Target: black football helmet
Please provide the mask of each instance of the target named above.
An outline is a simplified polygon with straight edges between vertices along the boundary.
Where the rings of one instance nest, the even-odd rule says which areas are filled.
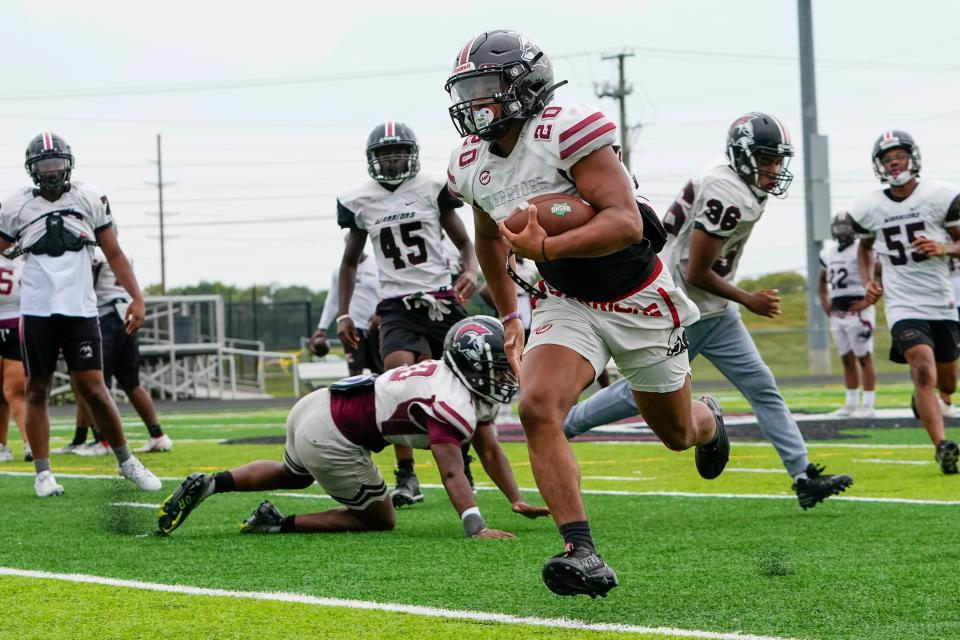
[[[899,130],[890,130],[883,133],[876,141],[873,147],[872,158],[875,175],[881,182],[896,186],[901,186],[909,182],[912,177],[918,177],[921,169],[921,158],[920,151],[913,138],[909,133]],[[896,148],[902,148],[909,154],[909,163],[907,169],[901,172],[895,177],[889,176],[882,162],[882,157],[887,151]]]
[[[840,245],[847,246],[855,240],[856,236],[852,216],[846,211],[840,211],[833,218],[830,229],[833,239],[837,241]]]
[[[448,110],[454,125],[462,137],[473,134],[486,141],[494,141],[506,134],[510,121],[517,119],[524,120],[540,112],[552,97],[555,89],[567,81],[555,83],[552,64],[542,50],[525,36],[515,31],[498,30],[483,33],[470,40],[460,51],[445,87],[454,103]]]
[[[497,404],[510,402],[519,385],[504,351],[505,332],[502,323],[490,316],[477,315],[463,319],[451,327],[445,338],[443,352],[443,360],[463,383],[475,396]]]
[[[787,130],[779,120],[770,115],[757,112],[751,112],[735,120],[728,131],[727,144],[727,154],[730,165],[758,196],[769,194],[779,197],[785,196],[794,176],[788,169],[789,160],[795,155]],[[781,170],[777,173],[768,172],[758,168],[757,155],[779,157],[783,159]],[[774,178],[775,182],[767,188],[760,188],[760,175]]]
[[[43,132],[32,139],[25,152],[25,168],[38,188],[47,192],[62,193],[69,190],[71,173],[74,166],[74,157],[68,144],[58,135],[48,132]]]
[[[410,178],[416,176],[420,169],[419,148],[415,134],[410,127],[401,122],[387,121],[373,129],[367,138],[366,153],[369,175],[376,181],[387,184],[397,185]],[[396,148],[397,146],[406,150],[387,154],[377,152],[387,148]]]

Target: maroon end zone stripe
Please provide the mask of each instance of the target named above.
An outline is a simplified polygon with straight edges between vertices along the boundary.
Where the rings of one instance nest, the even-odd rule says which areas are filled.
[[[595,112],[595,113],[582,120],[560,134],[559,138],[559,142],[562,143],[590,124],[604,117],[603,112]]]
[[[608,132],[615,130],[617,126],[612,122],[608,122],[607,124],[597,129],[583,137],[575,143],[561,150],[560,155],[561,160],[565,159],[593,140]]]

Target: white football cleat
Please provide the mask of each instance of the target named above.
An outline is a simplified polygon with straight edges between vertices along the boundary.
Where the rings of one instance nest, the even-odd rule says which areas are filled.
[[[844,405],[838,409],[826,415],[837,417],[851,417],[855,415],[857,408],[853,406],[848,405]]]
[[[58,454],[66,454],[75,453],[86,446],[83,444],[75,444],[71,442],[59,448],[52,450],[51,453]]]
[[[105,445],[100,442],[92,442],[75,449],[73,452],[76,455],[84,457],[89,457],[104,456],[111,453],[112,449],[109,445]]]
[[[64,492],[64,488],[56,482],[55,478],[50,470],[44,470],[37,474],[35,481],[35,492],[38,497],[47,497],[57,495],[62,495]]]
[[[8,445],[0,445],[0,462],[13,462],[14,458],[12,451]]]
[[[861,418],[874,418],[876,415],[876,411],[874,407],[870,407],[860,406],[856,411],[855,416]]]
[[[144,491],[158,491],[162,488],[162,484],[159,478],[149,471],[136,457],[132,456],[118,467],[118,473],[135,484],[140,489]]]
[[[135,451],[140,453],[161,452],[168,452],[172,450],[173,446],[173,440],[167,435],[165,434],[156,438],[150,438],[145,445],[135,450]]]

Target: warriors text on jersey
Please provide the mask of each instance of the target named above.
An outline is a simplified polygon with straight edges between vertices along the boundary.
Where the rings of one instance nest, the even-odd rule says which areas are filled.
[[[6,199],[0,206],[0,236],[27,249],[41,239],[46,232],[45,220],[51,213],[60,212],[67,232],[88,241],[94,241],[97,232],[112,225],[112,217],[106,196],[88,184],[73,182],[69,190],[53,203],[36,194],[32,187],[21,189]],[[68,251],[57,257],[41,254],[27,254],[22,273],[22,288],[21,311],[23,315],[48,316],[55,314],[84,317],[97,317],[97,310],[92,278],[92,245],[77,251]]]
[[[475,136],[468,137],[452,152],[448,172],[449,190],[469,204],[484,211],[495,221],[505,218],[527,200],[540,194],[557,193],[578,194],[570,171],[574,165],[592,152],[616,142],[616,126],[601,112],[590,108],[567,106],[553,102],[525,123],[515,147],[506,159],[493,154],[488,143]],[[631,292],[649,276],[657,260],[646,241],[607,256],[592,258],[567,258],[538,263],[540,274],[553,287],[572,297],[588,301],[608,301],[618,299]]]
[[[392,192],[376,181],[370,180],[353,192],[338,199],[338,222],[341,227],[361,230],[369,234],[381,276],[380,294],[384,299],[397,297],[419,292],[431,292],[450,286],[451,280],[446,260],[441,250],[442,245],[440,215],[443,210],[454,209],[462,205],[461,201],[451,196],[442,181],[418,175],[403,182]]]
[[[375,380],[373,385],[343,391],[331,390],[331,413],[336,426],[347,439],[357,445],[376,452],[391,444],[399,444],[422,449],[429,448],[431,444],[444,443],[460,445],[471,440],[478,423],[490,422],[495,414],[492,408],[478,402],[470,392],[442,360],[427,360],[413,365],[397,368],[386,372]]]
[[[688,283],[686,277],[693,230],[700,229],[712,236],[723,239],[720,255],[711,270],[728,282],[733,283],[740,258],[754,226],[764,212],[766,198],[759,200],[747,184],[739,178],[728,164],[713,167],[697,180],[688,181],[663,218],[663,224],[668,233],[668,240],[660,256],[676,281],[699,308],[702,319],[722,315],[728,306],[735,303],[727,299],[702,290]]]
[[[895,201],[886,189],[874,191],[857,199],[849,210],[862,236],[876,238],[874,249],[881,261],[884,306],[888,325],[892,326],[902,319],[957,320],[956,304],[949,278],[946,257],[928,257],[911,249],[910,243],[921,236],[940,242],[947,242],[949,238],[946,228],[960,225],[960,215],[953,211],[948,217],[950,206],[960,191],[938,181],[919,181],[913,192],[903,201]]]
[[[829,242],[825,244],[819,255],[821,265],[826,272],[832,311],[847,311],[851,303],[864,298],[865,292],[860,275],[858,263],[858,242],[854,241],[843,247],[837,242]]]

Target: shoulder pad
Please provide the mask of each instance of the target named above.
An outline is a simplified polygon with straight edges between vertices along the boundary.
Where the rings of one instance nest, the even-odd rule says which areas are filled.
[[[559,168],[566,170],[597,149],[617,143],[616,126],[603,112],[595,108],[583,105],[569,106],[553,103],[544,108],[527,126],[524,143],[533,151]]]

